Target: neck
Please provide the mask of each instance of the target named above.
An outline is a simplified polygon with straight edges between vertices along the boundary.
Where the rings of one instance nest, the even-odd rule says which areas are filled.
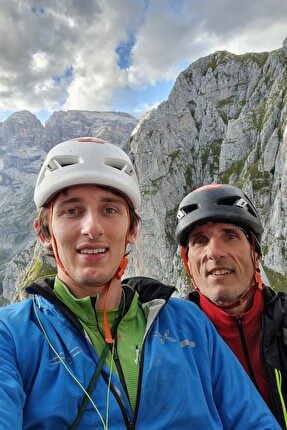
[[[105,285],[100,293],[98,293],[98,298],[96,304],[96,310],[104,310],[104,307],[106,303],[106,310],[116,309],[119,307],[121,299],[122,292],[121,288],[121,284],[120,280],[116,279],[113,279],[113,280]]]
[[[231,303],[231,301],[226,302],[218,301],[211,301],[208,297],[204,296],[199,290],[200,295],[206,300],[213,304],[219,308],[223,311],[229,314],[234,314],[239,317],[243,312],[246,312],[252,307],[254,299],[255,292],[258,286],[254,285],[253,284],[244,294],[244,295],[237,299],[234,299]]]
[[[96,308],[98,310],[103,310],[105,302],[106,300],[106,310],[115,309],[119,306],[121,299],[122,290],[121,289],[121,280],[114,278],[110,281],[104,284],[100,285],[93,285],[89,286],[80,284],[73,281],[72,278],[65,276],[65,274],[60,274],[58,271],[58,278],[64,283],[71,293],[78,299],[86,297],[97,297]]]

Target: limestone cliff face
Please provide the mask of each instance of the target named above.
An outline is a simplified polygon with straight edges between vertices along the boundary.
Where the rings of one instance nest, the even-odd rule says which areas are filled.
[[[141,215],[143,219],[142,231],[134,253],[134,259],[137,272],[176,283],[182,266],[176,251],[173,234],[177,206],[184,195],[199,186],[213,182],[234,183],[243,188],[256,205],[262,217],[265,228],[264,239],[264,264],[271,269],[282,274],[287,275],[286,252],[286,185],[287,105],[286,101],[287,77],[287,51],[283,48],[269,53],[249,54],[237,56],[227,52],[218,52],[197,61],[180,74],[168,99],[155,110],[148,112],[135,129],[131,141],[131,149],[141,181],[143,200]]]
[[[29,218],[29,212],[24,212],[24,206],[32,196],[32,189],[23,185],[35,181],[36,165],[50,147],[62,140],[77,135],[98,135],[121,145],[133,158],[139,178],[143,201],[140,213],[142,221],[138,240],[130,256],[130,262],[126,275],[152,276],[182,288],[187,286],[178,250],[173,235],[178,204],[185,194],[201,185],[216,182],[238,184],[255,203],[262,218],[265,229],[263,237],[264,266],[279,274],[287,276],[286,252],[287,186],[287,163],[286,158],[287,136],[287,51],[285,47],[269,53],[251,53],[239,56],[226,52],[216,52],[195,62],[179,75],[167,101],[150,111],[139,121],[123,114],[109,113],[118,117],[111,121],[106,121],[107,114],[95,113],[71,111],[67,113],[59,112],[53,114],[44,127],[30,114],[31,124],[14,126],[14,131],[19,127],[23,135],[34,126],[30,136],[33,148],[28,150],[25,144],[27,157],[33,156],[30,160],[31,179],[28,171],[16,177],[25,201],[17,215],[17,226]],[[14,287],[13,270],[8,266],[5,271],[4,292],[5,297],[13,295]],[[2,242],[14,243],[17,236],[14,230],[7,232],[8,216],[1,219]],[[7,174],[7,163],[1,171],[3,184],[14,184],[14,179]],[[2,130],[6,122],[0,127],[1,145],[7,146]],[[4,192],[1,199],[11,200]],[[18,243],[30,242],[21,238]]]

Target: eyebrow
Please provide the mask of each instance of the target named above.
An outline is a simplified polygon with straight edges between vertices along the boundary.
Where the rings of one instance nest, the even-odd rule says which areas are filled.
[[[226,228],[222,228],[221,231],[225,233],[236,233],[240,232],[244,235],[246,235],[243,230],[236,226],[232,226],[234,227]],[[201,229],[200,229],[196,231],[191,231],[189,235],[189,239],[191,237],[194,237],[198,235],[203,235],[207,234],[207,232]]]
[[[110,197],[103,197],[100,199],[100,203],[115,203],[125,205],[125,202],[123,198],[115,195],[116,196]],[[80,203],[82,202],[82,198],[80,197],[71,197],[59,201],[58,203],[59,207],[66,206],[64,205],[75,203]]]

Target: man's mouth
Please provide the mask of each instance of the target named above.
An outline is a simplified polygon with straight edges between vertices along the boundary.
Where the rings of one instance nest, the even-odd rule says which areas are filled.
[[[108,250],[105,248],[100,248],[98,249],[83,249],[79,251],[77,251],[81,254],[102,254],[106,252]]]
[[[210,272],[211,275],[223,275],[230,274],[231,272],[231,270],[227,270],[225,269],[223,270],[215,270]]]

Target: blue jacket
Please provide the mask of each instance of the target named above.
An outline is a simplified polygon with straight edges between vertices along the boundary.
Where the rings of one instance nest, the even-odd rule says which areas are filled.
[[[280,428],[239,363],[202,311],[195,304],[176,298],[170,298],[173,291],[167,287],[159,291],[157,282],[151,280],[150,287],[145,287],[143,291],[138,287],[139,297],[147,316],[147,329],[142,352],[138,394],[136,410],[132,412],[125,389],[117,376],[113,373],[109,384],[110,369],[104,366],[77,429],[100,429],[107,428],[111,430],[132,429],[140,430],[181,429],[271,430]],[[95,369],[99,360],[98,355],[73,314],[52,293],[53,280],[49,279],[28,287],[29,292],[36,293],[34,298],[0,309],[0,430],[21,430],[68,429],[73,422]],[[107,412],[109,419],[105,428]]]

